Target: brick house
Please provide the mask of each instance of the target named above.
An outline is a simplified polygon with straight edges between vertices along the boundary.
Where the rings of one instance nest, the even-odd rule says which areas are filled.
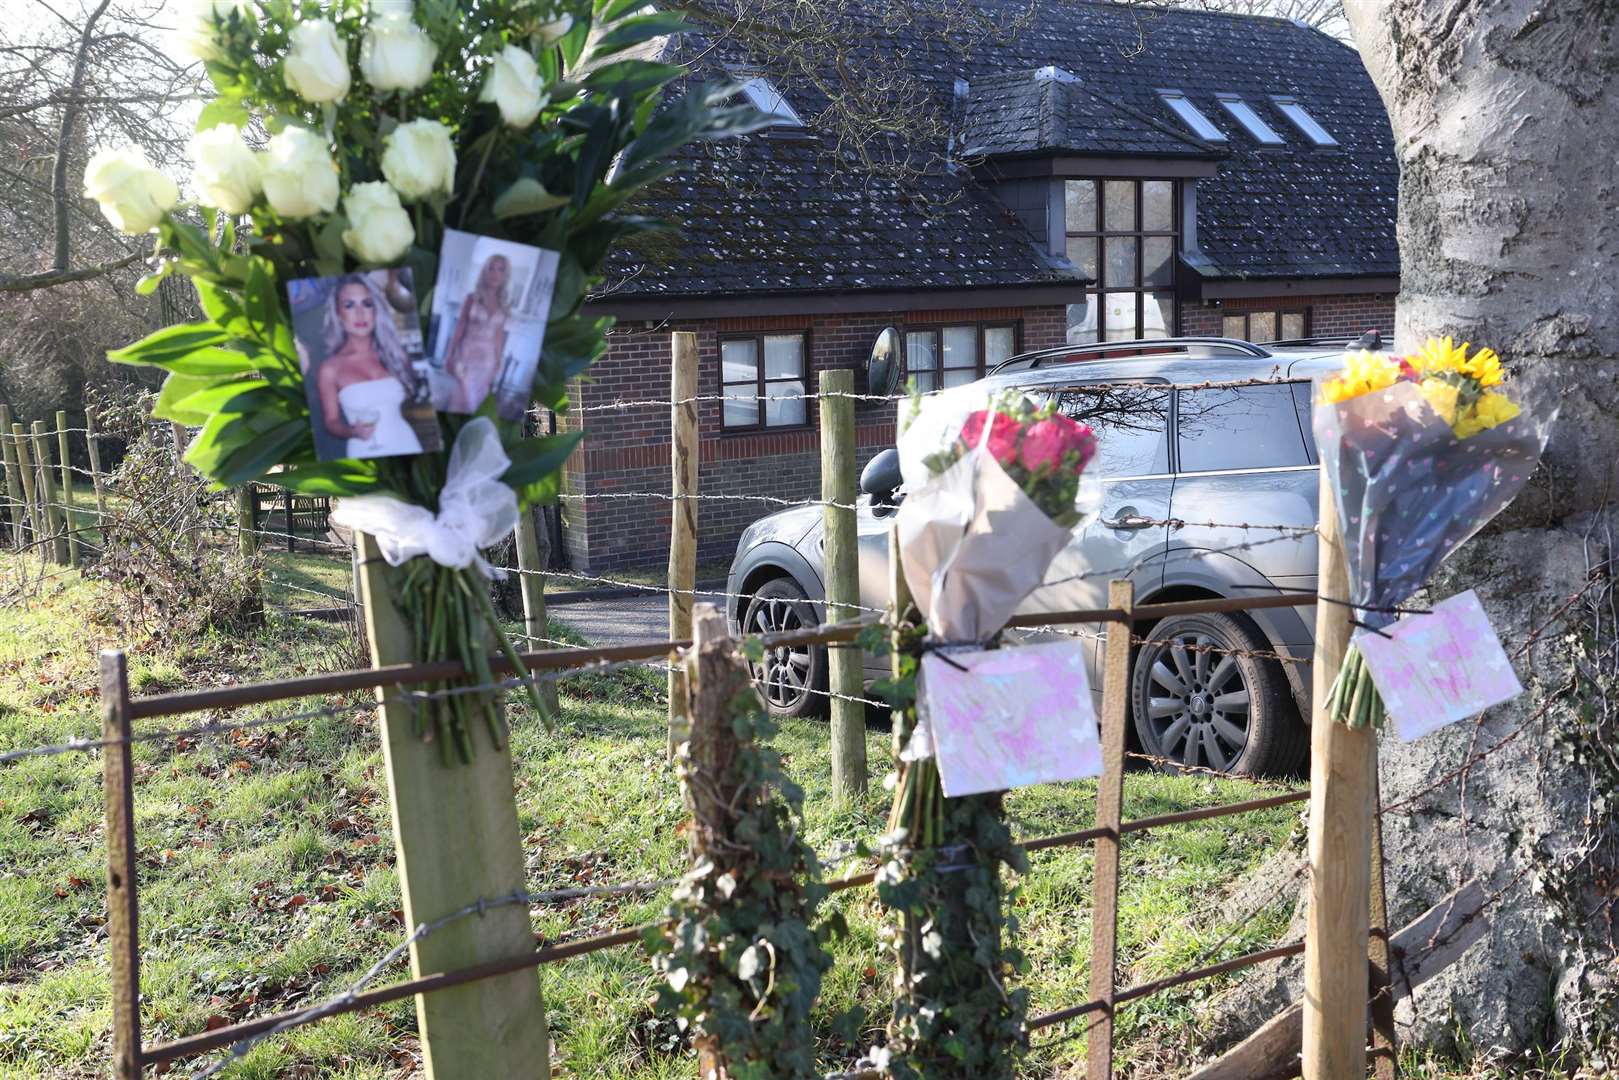
[[[619,319],[607,353],[575,395],[580,411],[562,421],[588,433],[571,462],[561,518],[565,560],[581,571],[658,564],[666,557],[670,515],[667,500],[605,496],[669,490],[669,408],[616,408],[615,402],[669,397],[669,332],[689,329],[699,336],[702,394],[721,399],[700,406],[702,493],[812,499],[819,496],[819,453],[813,392],[820,369],[863,367],[884,328],[899,330],[905,371],[924,388],[969,381],[1013,353],[1071,342],[1109,341],[1178,334],[1268,340],[1392,330],[1398,266],[1395,232],[1396,169],[1386,113],[1355,52],[1331,38],[1287,20],[1083,2],[1039,6],[1030,20],[1024,0],[978,0],[984,16],[1019,28],[973,56],[910,42],[908,75],[940,97],[967,165],[891,180],[840,167],[830,146],[804,120],[827,106],[809,86],[783,94],[738,56],[724,59],[752,99],[781,121],[766,132],[690,151],[643,207],[682,226],[615,256],[608,285],[589,307]],[[704,557],[725,557],[745,524],[775,508],[761,501],[705,500],[699,510]],[[894,407],[870,402],[855,414],[861,462],[894,440]]]

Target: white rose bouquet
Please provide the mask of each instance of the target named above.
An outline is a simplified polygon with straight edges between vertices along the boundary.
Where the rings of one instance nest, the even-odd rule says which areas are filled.
[[[403,518],[437,526],[442,543],[416,544],[420,536],[378,537],[393,563],[398,601],[415,627],[420,660],[460,659],[470,671],[484,670],[485,626],[521,670],[490,609],[480,549],[508,532],[520,506],[555,498],[562,464],[581,436],[576,432],[531,440],[486,407],[476,417],[438,413],[446,449],[366,459],[320,459],[287,293],[291,283],[390,266],[429,293],[446,229],[460,230],[557,252],[554,290],[529,402],[558,411],[567,407],[566,385],[604,352],[610,320],[583,317],[580,309],[609,249],[652,223],[621,211],[641,187],[667,173],[667,157],[691,140],[747,132],[765,121],[753,108],[731,105],[735,88],[698,86],[676,101],[659,103],[665,87],[686,74],[680,67],[625,58],[626,49],[686,29],[678,17],[606,0],[415,0],[337,0],[316,6],[275,0],[196,0],[179,29],[183,48],[205,64],[218,96],[202,109],[194,146],[196,207],[180,207],[177,185],[134,150],[103,150],[89,162],[84,189],[116,227],[133,234],[157,233],[157,268],[139,287],[148,292],[171,273],[192,279],[206,318],[163,329],[110,355],[111,360],[168,370],[155,414],[202,429],[185,457],[221,488],[261,480],[300,492],[394,501]],[[470,759],[472,721],[481,712],[498,746],[504,737],[497,708],[475,695],[447,695],[426,736]],[[250,149],[241,131],[252,123],[270,134],[264,150]],[[458,469],[479,472],[479,484],[451,483]],[[480,514],[479,527],[446,519]]]

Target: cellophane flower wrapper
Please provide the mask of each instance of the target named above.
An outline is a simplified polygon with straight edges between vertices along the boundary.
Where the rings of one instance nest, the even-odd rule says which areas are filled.
[[[959,441],[973,413],[995,409],[991,395],[981,386],[969,386],[922,398],[897,444],[907,494],[897,516],[902,567],[919,610],[925,614],[931,639],[957,643],[984,641],[1000,629],[1028,595],[1040,586],[1052,561],[1068,542],[1075,524],[1055,522],[1013,479],[989,450],[993,424],[981,423],[979,442],[939,473],[928,460]],[[1082,475],[1074,498],[1073,521],[1093,511],[1099,502],[1099,486],[1088,472]]]
[[[1366,627],[1381,628],[1396,620],[1393,611],[1418,590],[1444,560],[1511,502],[1536,468],[1558,410],[1548,388],[1521,379],[1507,389],[1521,410],[1515,418],[1462,439],[1430,406],[1415,383],[1400,381],[1385,389],[1339,402],[1317,404],[1313,411],[1313,427],[1321,464],[1330,482],[1344,552],[1355,619]],[[1322,402],[1322,380],[1314,387],[1314,400]]]

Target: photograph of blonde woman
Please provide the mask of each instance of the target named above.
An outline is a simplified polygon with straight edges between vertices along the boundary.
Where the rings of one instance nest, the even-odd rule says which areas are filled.
[[[474,413],[488,396],[500,372],[506,351],[507,325],[512,313],[508,293],[511,276],[510,260],[504,255],[494,253],[483,262],[474,287],[462,302],[446,355],[445,371],[456,383],[445,411],[461,413]]]
[[[294,311],[294,325],[320,460],[408,455],[441,448],[429,405],[419,403],[426,393],[415,365],[421,356],[420,332],[408,270],[386,270],[294,282],[288,291]]]
[[[497,417],[508,422],[520,419],[527,408],[542,347],[556,276],[558,253],[509,240],[446,229],[434,287],[429,335],[430,340],[432,397],[437,408],[449,413],[476,414],[493,397]]]

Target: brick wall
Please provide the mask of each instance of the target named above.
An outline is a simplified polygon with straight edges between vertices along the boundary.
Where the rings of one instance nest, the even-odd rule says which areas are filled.
[[[1067,319],[1062,307],[1030,307],[815,316],[770,316],[665,323],[649,329],[640,324],[623,323],[612,333],[608,352],[591,370],[591,379],[576,386],[571,400],[583,410],[562,418],[561,428],[586,430],[585,442],[569,463],[565,487],[563,505],[564,547],[570,567],[593,572],[629,566],[657,566],[667,559],[671,515],[668,499],[616,496],[669,492],[670,409],[666,406],[611,408],[617,401],[669,399],[671,331],[692,331],[698,335],[701,396],[719,395],[719,337],[724,333],[792,330],[806,334],[810,393],[823,369],[850,368],[857,370],[857,392],[872,344],[883,328],[974,322],[1017,323],[1020,350],[1062,344]],[[723,433],[719,402],[706,401],[699,404],[700,455],[699,492],[705,495],[762,495],[791,500],[820,498],[818,414],[814,402],[808,403],[806,427],[759,432]],[[779,508],[771,503],[746,499],[704,500],[699,505],[700,558],[726,560],[746,524]],[[858,465],[894,441],[894,405],[856,402]]]
[[[1317,336],[1357,335],[1369,329],[1380,329],[1387,341],[1392,341],[1395,305],[1395,297],[1389,294],[1346,294],[1336,295],[1222,300],[1218,306],[1207,303],[1183,303],[1180,307],[1180,333],[1186,336],[1221,336],[1224,316],[1260,311],[1309,311],[1309,335]]]

